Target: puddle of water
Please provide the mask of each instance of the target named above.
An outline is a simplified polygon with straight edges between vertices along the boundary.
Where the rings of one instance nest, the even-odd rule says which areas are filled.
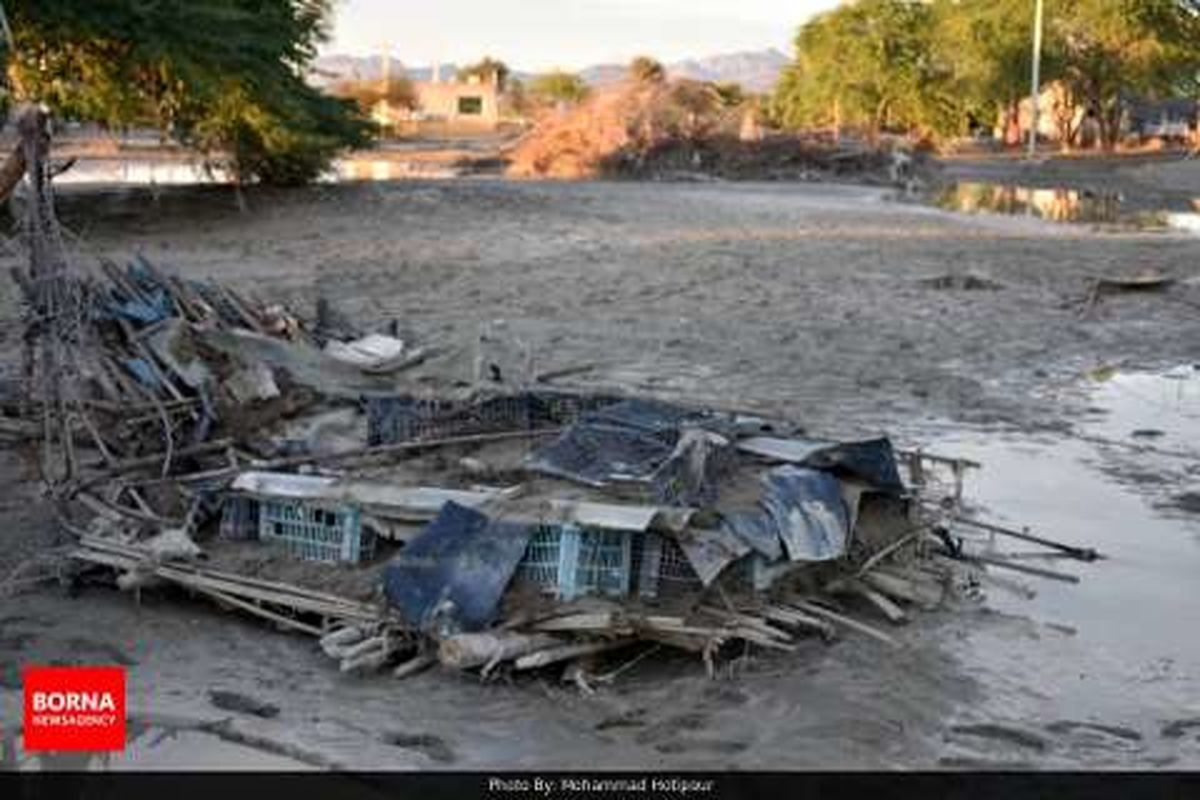
[[[1185,365],[1160,373],[1094,373],[1092,379],[1094,386],[1091,395],[1094,405],[1108,413],[1088,422],[1088,431],[1107,437],[1124,440],[1175,451],[1186,450],[1194,443],[1200,442],[1200,365]],[[1196,461],[1200,463],[1200,448],[1196,448]]]
[[[982,213],[1029,217],[1059,223],[1109,225],[1140,230],[1178,230],[1200,232],[1200,214],[1196,211],[1198,200],[1189,199],[1164,208],[1134,209],[1123,195],[1113,192],[1100,192],[1062,187],[1046,188],[969,181],[956,183],[941,190],[933,198],[934,204],[942,209],[975,214]]]
[[[1081,582],[1075,585],[1031,578],[1022,580],[1038,592],[1032,601],[999,591],[989,591],[989,606],[1003,614],[1032,619],[1045,631],[1069,631],[1070,644],[1056,650],[1043,639],[1026,645],[1014,638],[972,634],[962,656],[969,664],[994,676],[1010,677],[1039,698],[1024,710],[1029,714],[1141,722],[1151,728],[1171,715],[1200,712],[1200,638],[1191,633],[1200,628],[1200,516],[1167,513],[1139,485],[1118,479],[1110,470],[1114,457],[1146,474],[1166,476],[1166,484],[1154,490],[1173,494],[1186,488],[1187,470],[1200,459],[1166,455],[1162,451],[1192,453],[1200,433],[1200,372],[1189,366],[1165,374],[1113,376],[1091,387],[1091,402],[1108,413],[1077,425],[1083,435],[1160,448],[1160,452],[1127,450],[1078,439],[954,435],[940,442],[938,448],[977,460],[985,467],[971,476],[968,493],[992,518],[1060,541],[1095,548],[1108,557],[1090,565],[1067,560],[1025,561],[1080,576]],[[999,553],[1027,552],[1036,549],[999,536],[992,544]],[[1014,694],[999,693],[993,712],[1015,714]],[[1133,431],[1161,430],[1161,438],[1132,437]]]
[[[84,158],[54,180],[57,185],[68,186],[112,185],[129,186],[174,186],[226,184],[231,181],[227,171],[219,169],[207,169],[202,162],[173,159],[89,159]],[[452,178],[461,175],[463,170],[445,162],[393,159],[346,158],[335,161],[332,171],[322,178],[322,182],[331,183],[357,181],[387,181],[412,178]]]

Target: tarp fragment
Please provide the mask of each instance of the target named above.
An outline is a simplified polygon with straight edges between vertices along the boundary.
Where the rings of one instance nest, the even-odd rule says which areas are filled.
[[[777,527],[789,558],[793,561],[825,561],[837,559],[846,553],[850,533],[848,516],[838,479],[827,472],[788,465],[771,470],[764,476],[765,490],[762,502]]]
[[[424,630],[442,629],[471,631],[484,628],[494,619],[497,605],[525,551],[534,529],[534,525],[493,520],[479,512],[450,501],[418,536],[406,545],[387,567],[384,574],[385,593],[390,602],[399,609],[408,622]]]

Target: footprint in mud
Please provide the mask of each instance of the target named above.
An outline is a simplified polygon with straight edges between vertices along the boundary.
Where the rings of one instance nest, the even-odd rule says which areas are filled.
[[[1046,725],[1046,730],[1052,733],[1060,735],[1067,735],[1079,732],[1088,732],[1101,734],[1102,736],[1122,740],[1126,742],[1141,742],[1143,738],[1142,734],[1132,729],[1121,726],[1069,720],[1060,720]]]
[[[1162,727],[1161,734],[1164,738],[1175,739],[1180,739],[1191,730],[1195,729],[1200,735],[1200,717],[1173,720]]]
[[[213,706],[219,709],[242,713],[266,719],[277,717],[281,709],[276,705],[261,701],[249,696],[235,692],[217,689],[213,689],[208,692],[209,699]]]
[[[1035,768],[1034,763],[1023,761],[1000,761],[964,756],[947,756],[939,759],[938,764],[945,769],[954,769],[972,771],[1017,771],[1022,772],[1029,771]]]
[[[706,688],[703,693],[706,701],[711,701],[712,705],[725,706],[742,706],[749,702],[750,698],[748,694],[738,687],[726,684],[716,684]]]
[[[658,752],[664,754],[681,754],[691,752],[711,753],[721,755],[729,755],[743,752],[749,747],[748,743],[732,740],[695,738],[693,739],[674,739],[657,744],[653,748]]]
[[[653,725],[638,733],[635,738],[635,742],[639,744],[652,744],[656,742],[674,737],[679,731],[692,731],[704,728],[707,724],[709,718],[707,714],[696,712],[691,712],[666,719]]]
[[[408,734],[400,732],[389,732],[382,735],[381,739],[384,743],[404,749],[418,751],[433,761],[445,764],[453,763],[457,760],[454,752],[440,737],[430,734],[421,733],[417,734]]]
[[[77,637],[66,640],[67,648],[74,654],[84,653],[90,656],[97,655],[103,660],[122,666],[136,666],[138,662],[126,654],[119,648],[109,643],[96,641],[84,638]]]
[[[641,727],[645,726],[646,709],[639,708],[608,717],[595,724],[594,729],[598,731],[602,731],[620,728]]]
[[[951,727],[950,733],[999,741],[1039,751],[1047,750],[1048,744],[1046,739],[1036,733],[1018,728],[992,723],[982,723],[980,724],[956,725]]]

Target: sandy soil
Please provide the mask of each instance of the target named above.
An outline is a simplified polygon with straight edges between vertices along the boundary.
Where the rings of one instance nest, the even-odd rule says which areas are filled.
[[[64,193],[60,214],[95,251],[120,259],[141,248],[156,261],[290,302],[309,314],[318,292],[364,324],[396,319],[409,334],[428,343],[452,338],[499,320],[534,349],[546,370],[591,362],[603,364],[583,381],[787,414],[820,431],[850,434],[888,431],[906,445],[966,426],[1067,433],[1086,398],[1045,389],[1071,386],[1083,370],[1105,364],[1144,368],[1198,359],[1200,240],[1171,234],[1104,234],[1028,221],[959,216],[889,199],[879,190],[840,186],[567,184],[460,181],[325,186],[297,193],[252,192],[244,215],[222,189]],[[883,767],[985,764],[998,749],[1025,763],[1056,766],[1188,764],[1200,754],[1123,746],[1120,734],[1101,753],[1069,745],[1079,720],[1030,736],[970,715],[1003,680],[967,668],[962,641],[987,628],[998,651],[1035,638],[1064,665],[1085,657],[1061,630],[981,610],[927,616],[900,633],[910,647],[884,658],[870,641],[856,640],[738,664],[738,676],[710,682],[690,660],[647,665],[591,699],[546,679],[486,688],[469,679],[432,673],[403,683],[339,676],[309,642],[191,604],[150,597],[140,607],[114,593],[90,589],[81,602],[45,592],[5,600],[0,619],[0,721],[19,719],[18,665],[39,661],[128,662],[134,714],[208,719],[224,717],[206,699],[213,687],[245,692],[282,706],[278,720],[237,719],[247,731],[320,755],[322,762],[359,767]],[[34,547],[49,525],[27,482],[9,481],[0,500],[5,564]],[[1095,277],[1159,268],[1180,279],[1167,293],[1111,297],[1086,317],[1079,310]],[[977,291],[927,288],[922,279],[965,271],[985,275],[1002,288]],[[11,353],[20,337],[7,285],[0,339]],[[21,475],[17,453],[0,450],[5,475]],[[1019,687],[998,696],[1025,697]]]

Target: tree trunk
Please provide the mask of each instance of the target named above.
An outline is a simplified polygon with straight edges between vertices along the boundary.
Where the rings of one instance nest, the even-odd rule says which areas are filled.
[[[1020,109],[1019,100],[1015,98],[1011,98],[1008,104],[1004,119],[1004,144],[1009,147],[1019,146],[1021,142]]]

